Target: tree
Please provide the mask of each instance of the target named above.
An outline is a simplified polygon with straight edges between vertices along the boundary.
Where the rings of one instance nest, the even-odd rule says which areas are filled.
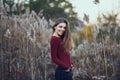
[[[32,10],[33,10],[38,13],[41,11],[43,11],[43,16],[47,19],[52,18],[53,19],[61,16],[64,17],[72,19],[75,19],[77,14],[77,13],[73,11],[73,8],[71,3],[66,0],[29,0],[29,3],[25,6],[28,6],[32,12]]]

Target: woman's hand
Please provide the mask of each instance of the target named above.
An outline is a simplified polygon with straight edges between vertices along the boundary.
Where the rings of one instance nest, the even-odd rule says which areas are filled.
[[[68,72],[70,71],[70,68],[69,68],[64,71]]]

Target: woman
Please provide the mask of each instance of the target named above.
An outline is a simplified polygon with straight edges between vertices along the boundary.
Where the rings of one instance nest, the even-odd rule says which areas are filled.
[[[69,25],[68,21],[64,18],[61,17],[56,20],[54,25],[53,26],[53,34],[51,38],[50,44],[51,48],[51,57],[53,62],[57,64],[57,67],[55,71],[55,79],[58,80],[73,80],[72,77],[72,70],[71,72],[72,67],[72,63],[70,55],[70,50],[72,49],[73,45],[70,32]]]

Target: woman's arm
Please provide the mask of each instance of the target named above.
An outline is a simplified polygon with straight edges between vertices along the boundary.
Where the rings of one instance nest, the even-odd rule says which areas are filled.
[[[51,39],[50,45],[51,47],[51,57],[53,62],[62,67],[66,69],[68,69],[70,67],[65,64],[63,63],[65,62],[63,62],[59,59],[57,55],[58,51],[58,48],[60,44],[60,41],[55,39]]]

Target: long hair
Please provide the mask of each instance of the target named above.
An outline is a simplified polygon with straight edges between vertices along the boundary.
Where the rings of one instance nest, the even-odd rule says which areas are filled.
[[[56,20],[54,25],[53,26],[53,32],[54,34],[55,28],[56,26],[61,23],[66,23],[66,29],[62,36],[61,37],[63,40],[61,44],[62,44],[64,49],[66,50],[64,51],[70,51],[73,47],[73,41],[72,41],[70,29],[68,20],[62,17],[61,17]]]

